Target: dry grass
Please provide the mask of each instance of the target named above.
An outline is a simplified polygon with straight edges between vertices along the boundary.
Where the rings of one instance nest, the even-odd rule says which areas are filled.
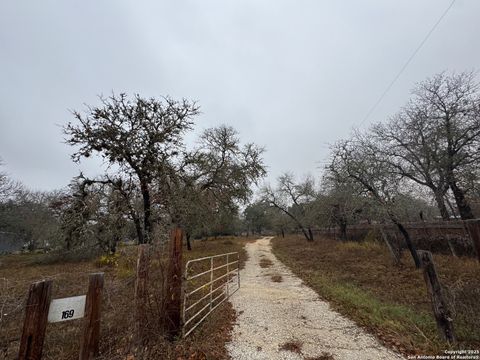
[[[281,350],[288,351],[300,354],[302,349],[303,343],[298,340],[291,340],[279,345],[279,349]]]
[[[58,298],[85,294],[88,283],[88,273],[101,271],[105,273],[105,285],[103,293],[100,350],[100,359],[124,359],[129,354],[142,352],[143,355],[136,358],[195,359],[222,359],[228,357],[224,345],[229,339],[230,330],[235,320],[235,313],[228,302],[223,303],[189,338],[170,342],[165,340],[158,326],[149,328],[149,340],[143,349],[136,348],[133,343],[134,306],[133,299],[137,248],[133,246],[119,249],[120,255],[114,262],[87,257],[76,260],[68,258],[66,263],[57,255],[44,254],[0,256],[0,359],[16,358],[23,321],[25,300],[29,285],[35,281],[49,278],[54,280],[52,298]],[[54,324],[48,324],[43,359],[77,359],[83,319]],[[247,256],[242,246],[251,239],[228,237],[195,242],[192,252],[184,249],[184,262],[194,258],[235,251],[240,252],[240,263],[242,267]],[[152,310],[152,324],[158,315],[153,311],[158,304],[162,285],[161,274],[152,270],[151,283],[155,283],[157,291],[153,291],[149,305]],[[162,266],[162,262],[155,254],[152,258],[152,268],[157,269]]]
[[[282,282],[283,280],[282,276],[278,274],[274,274],[276,275],[272,275],[271,278],[272,281],[278,283]]]
[[[318,239],[312,243],[304,241],[301,237],[293,236],[284,239],[276,237],[273,241],[273,252],[311,287],[327,300],[340,312],[351,318],[368,330],[374,333],[386,343],[407,354],[420,353],[442,353],[447,346],[438,335],[422,272],[416,269],[408,253],[404,252],[400,266],[394,267],[387,249],[377,244],[368,243],[343,243],[325,239]],[[480,267],[477,260],[469,258],[456,258],[447,255],[433,254],[439,276],[454,310],[454,322],[458,343],[457,348],[466,349],[476,349],[480,347],[480,301]]]
[[[261,268],[268,268],[272,266],[273,264],[273,263],[270,259],[266,258],[261,258],[261,259],[259,264]]]

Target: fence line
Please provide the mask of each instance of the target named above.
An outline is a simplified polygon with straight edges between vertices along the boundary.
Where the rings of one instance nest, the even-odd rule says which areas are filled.
[[[41,359],[45,337],[47,322],[57,322],[71,320],[85,317],[85,323],[83,335],[81,341],[79,360],[86,360],[92,359],[98,354],[99,348],[101,301],[104,279],[104,273],[95,273],[90,275],[88,292],[85,297],[80,296],[60,299],[56,299],[55,302],[51,299],[53,280],[44,280],[32,283],[29,290],[25,311],[24,324],[18,354],[18,359],[22,360],[33,359]],[[79,311],[81,315],[76,317],[75,311]]]
[[[450,241],[449,237],[457,237],[465,239],[471,243],[473,250],[480,262],[480,219],[474,219],[470,220],[454,220],[438,222],[409,222],[403,223],[406,230],[411,232],[418,237],[431,238],[438,236],[443,236],[447,237],[447,242],[451,251],[455,256],[455,250]],[[396,226],[392,224],[361,224],[349,225],[346,229],[347,237],[364,237],[369,231],[381,228],[385,231],[390,232],[397,232]],[[313,233],[322,235],[331,236],[336,238],[342,235],[339,227],[335,226],[334,227],[318,228],[311,229]]]
[[[182,269],[182,232],[178,227],[171,232],[169,262],[166,273],[166,293],[160,293],[166,302],[162,313],[165,318],[164,332],[173,340],[179,335],[187,336],[213,311],[240,287],[239,268],[239,254],[235,252],[187,261],[184,277]],[[53,286],[57,279],[49,278],[31,283],[26,301],[23,305],[25,314],[23,328],[18,349],[18,359],[41,359],[46,335],[47,323],[83,319],[83,330],[80,340],[79,360],[91,360],[99,354],[102,302],[109,304],[109,293],[103,294],[104,273],[90,273],[87,294],[52,300]],[[148,311],[149,293],[150,269],[152,253],[149,245],[139,245],[138,249],[136,274],[127,281],[135,280],[134,296],[135,310],[134,340],[140,347],[145,339],[147,321],[149,317]],[[182,289],[186,290],[193,283],[210,274],[210,281],[197,290],[183,293],[185,297],[182,304]],[[189,272],[195,264],[201,264],[207,260],[211,264],[209,270],[190,276]],[[193,304],[189,304],[196,294],[208,286],[209,292]],[[208,306],[188,317],[202,301],[208,301]],[[213,260],[226,259],[226,264],[215,264]],[[152,283],[153,288],[157,283]],[[191,327],[186,331],[187,326]]]

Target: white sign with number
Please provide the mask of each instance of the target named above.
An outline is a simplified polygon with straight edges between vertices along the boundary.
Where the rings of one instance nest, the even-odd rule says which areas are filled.
[[[52,323],[76,319],[84,317],[85,311],[86,295],[79,296],[71,297],[67,298],[55,299],[51,301],[48,314],[48,322]]]

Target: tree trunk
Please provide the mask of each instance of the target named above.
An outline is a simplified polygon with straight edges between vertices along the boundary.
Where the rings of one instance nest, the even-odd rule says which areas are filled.
[[[135,332],[137,345],[142,346],[146,344],[147,338],[147,325],[149,320],[147,307],[148,297],[148,293],[147,289],[148,285],[148,276],[150,257],[149,250],[149,245],[143,244],[138,247],[137,264],[135,286],[134,290],[135,312]]]
[[[312,231],[310,227],[308,227],[309,241],[313,241],[314,239]]]
[[[140,219],[132,204],[130,202],[130,198],[128,194],[122,187],[122,186],[117,184],[117,188],[120,192],[121,194],[124,198],[125,202],[128,206],[129,214],[134,224],[137,236],[138,244],[142,244],[145,242],[141,225]]]
[[[151,225],[151,202],[150,195],[149,186],[146,180],[141,180],[141,190],[143,199],[144,221],[144,243],[151,243],[151,234],[152,230]]]
[[[450,216],[446,207],[443,194],[440,194],[439,191],[436,191],[435,194],[435,200],[437,204],[437,206],[440,212],[440,214],[443,220],[449,220]]]
[[[285,236],[284,230],[282,227],[281,230],[282,238],[286,237]]]
[[[475,220],[471,220],[467,221],[464,222],[464,226],[466,227],[471,241],[474,249],[477,255],[478,260],[480,261],[480,220],[476,219]]]
[[[300,221],[294,216],[289,212],[281,207],[274,203],[271,204],[278,209],[283,212],[293,220],[298,226],[301,230],[308,242],[309,241],[313,241],[313,235],[311,240],[307,232]]]
[[[303,227],[304,226],[299,225],[301,230],[307,241],[311,241],[310,240],[309,236],[307,232]]]
[[[187,250],[191,251],[192,250],[191,239],[190,241],[191,236],[190,232],[186,232],[186,236]]]
[[[449,209],[450,209],[452,216],[456,219],[458,219],[458,217],[452,204],[448,198],[448,196],[445,196],[445,200],[447,204]]]
[[[339,222],[340,228],[340,237],[342,241],[346,241],[347,239],[347,223],[345,221],[341,221]]]
[[[139,244],[143,244],[145,243],[143,234],[140,220],[138,216],[132,211],[131,213],[132,219],[134,223],[137,235],[138,241]]]
[[[119,244],[120,238],[118,235],[114,235],[112,239],[112,242],[110,243],[109,250],[111,254],[115,254],[116,252],[118,242]]]
[[[72,242],[72,231],[68,231],[68,232],[65,238],[66,246],[67,251],[69,251],[71,250]]]
[[[408,248],[414,261],[416,268],[420,268],[421,266],[421,262],[418,255],[417,251],[406,228],[399,222],[393,214],[389,213],[389,215],[392,221],[397,227],[401,233],[404,238]]]
[[[450,184],[450,188],[451,188],[454,195],[461,219],[464,220],[470,219],[474,219],[474,216],[470,206],[468,203],[467,199],[465,198],[465,194],[463,190],[457,185],[456,181],[451,181]]]

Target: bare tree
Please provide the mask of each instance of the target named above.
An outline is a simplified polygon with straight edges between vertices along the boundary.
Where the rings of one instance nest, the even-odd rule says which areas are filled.
[[[59,224],[54,212],[51,208],[51,204],[58,195],[54,192],[31,191],[25,188],[15,190],[15,196],[9,196],[8,201],[0,202],[0,231],[7,231],[15,234],[18,241],[26,245],[30,251],[39,248],[49,248],[57,246],[61,242]]]
[[[480,155],[478,150],[480,146],[480,92],[473,73],[467,73],[451,74],[441,73],[418,84],[413,91],[413,97],[405,107],[386,124],[378,124],[371,129],[376,139],[379,151],[382,151],[385,158],[401,175],[423,186],[430,188],[433,194],[442,218],[446,220],[451,218],[444,200],[450,188],[462,219],[474,218],[466,193],[473,188],[473,179],[478,176]]]
[[[22,186],[20,183],[16,182],[9,177],[6,172],[0,171],[0,202],[6,201],[9,198],[16,195],[22,188]],[[0,167],[4,165],[4,164],[1,158],[0,159]]]
[[[303,181],[296,183],[293,174],[289,173],[285,173],[278,178],[277,188],[273,189],[269,186],[265,186],[262,190],[262,197],[263,201],[283,212],[293,220],[300,229],[308,241],[314,240],[311,228],[313,215],[312,208],[312,204],[316,197],[315,184],[313,178],[308,177]]]
[[[277,234],[281,234],[282,237],[285,237],[285,233],[290,230],[294,228],[295,225],[291,218],[283,212],[273,207],[269,207],[267,210],[267,223]]]
[[[321,197],[318,201],[320,202],[320,210],[323,214],[323,221],[329,224],[334,224],[339,227],[341,240],[347,240],[347,225],[356,221],[361,213],[366,211],[373,204],[367,204],[368,201],[358,195],[355,191],[355,185],[352,180],[344,179],[338,179],[332,172],[328,172],[323,176],[322,188],[323,192]]]
[[[418,255],[408,232],[399,219],[394,206],[396,198],[401,192],[403,184],[402,178],[394,168],[386,161],[382,158],[381,153],[377,151],[376,144],[372,143],[369,138],[365,137],[357,132],[352,140],[343,140],[336,143],[332,148],[332,160],[329,170],[340,181],[350,179],[354,180],[360,192],[375,199],[382,207],[385,211],[387,216],[397,227],[403,236],[417,268],[421,266]]]
[[[377,144],[377,149],[381,152],[384,159],[398,174],[411,180],[422,186],[428,187],[432,192],[442,219],[446,220],[450,218],[444,199],[449,186],[445,169],[439,166],[441,162],[441,147],[442,139],[438,136],[438,132],[433,131],[427,115],[428,110],[424,108],[425,104],[420,104],[412,101],[386,124],[380,123],[371,128]]]
[[[455,199],[461,218],[466,219],[475,218],[467,198],[467,193],[469,189],[465,189],[462,185],[467,175],[478,172],[478,163],[480,159],[480,99],[479,85],[475,80],[474,73],[468,72],[459,74],[451,74],[441,73],[419,84],[414,91],[415,101],[419,107],[425,108],[425,116],[429,121],[430,139],[438,139],[439,148],[437,157],[434,164],[437,168],[438,173],[443,173]]]

